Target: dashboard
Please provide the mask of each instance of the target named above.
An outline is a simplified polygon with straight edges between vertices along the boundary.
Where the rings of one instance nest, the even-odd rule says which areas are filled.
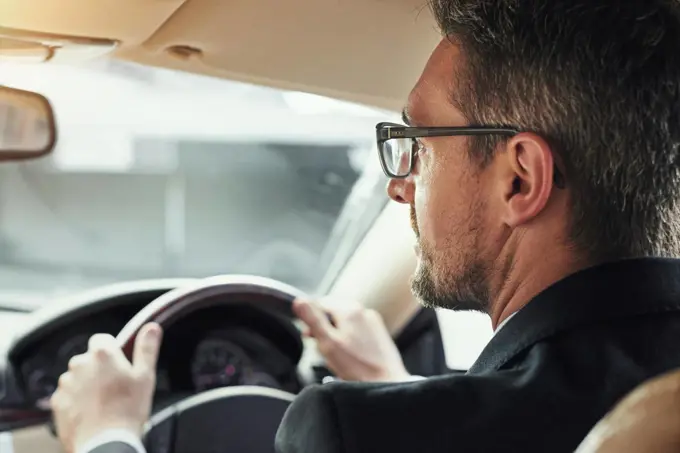
[[[198,393],[214,388],[244,385],[270,387],[297,395],[306,383],[321,382],[331,374],[327,368],[302,359],[304,347],[300,331],[295,324],[290,301],[258,291],[244,291],[228,295],[210,294],[190,311],[167,321],[158,361],[153,413]],[[167,292],[191,283],[193,279],[168,279],[122,283],[68,296],[29,313],[2,312],[0,323],[4,334],[0,338],[0,432],[43,424],[50,421],[51,413],[46,405],[71,357],[86,351],[90,337],[96,333],[107,333],[115,336],[145,307]],[[448,372],[435,310],[423,309],[413,318],[394,340],[410,373],[426,376],[438,375]]]
[[[297,363],[300,357],[301,343],[299,332],[290,319],[273,310],[260,307],[251,301],[231,301],[228,305],[216,303],[193,312],[166,328],[158,361],[155,406],[164,406],[193,394],[214,388],[241,385],[254,385],[274,388],[293,393],[299,392],[301,385],[297,372]],[[39,406],[45,403],[56,388],[59,376],[66,371],[71,357],[86,351],[90,336],[96,333],[108,333],[115,336],[134,315],[155,298],[155,294],[147,297],[132,293],[128,299],[122,298],[112,305],[82,314],[63,326],[55,328],[24,346],[14,359],[18,384],[24,391],[26,399]]]

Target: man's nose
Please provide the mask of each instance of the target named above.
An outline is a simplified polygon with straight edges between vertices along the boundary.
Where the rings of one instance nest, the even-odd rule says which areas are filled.
[[[406,178],[393,178],[388,181],[387,188],[388,196],[393,200],[400,203],[409,204],[413,204],[413,197],[414,187],[410,176]]]

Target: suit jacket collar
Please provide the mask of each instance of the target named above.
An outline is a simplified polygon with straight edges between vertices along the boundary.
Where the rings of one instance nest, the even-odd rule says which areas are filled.
[[[539,294],[517,313],[496,333],[467,373],[476,374],[497,370],[515,356],[535,344],[551,336],[577,327],[584,324],[614,319],[680,310],[680,259],[640,258],[603,264],[580,271],[557,282]]]

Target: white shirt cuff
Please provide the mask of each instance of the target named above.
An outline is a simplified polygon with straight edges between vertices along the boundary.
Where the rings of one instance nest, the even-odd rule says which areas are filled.
[[[103,431],[89,440],[76,450],[76,453],[87,453],[100,446],[112,442],[122,442],[134,448],[137,453],[147,453],[139,437],[131,431],[124,429],[109,429],[104,431]]]
[[[424,380],[428,378],[422,376],[416,375],[409,375],[409,376],[398,382],[410,382]],[[333,382],[342,381],[341,379],[331,376],[327,376],[322,379],[322,384],[327,384],[325,383]]]
[[[422,376],[416,375],[410,375],[409,378],[406,379],[405,382],[418,381],[427,379],[427,378]]]

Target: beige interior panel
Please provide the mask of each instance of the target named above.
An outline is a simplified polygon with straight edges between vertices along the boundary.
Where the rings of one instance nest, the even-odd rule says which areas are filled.
[[[400,108],[409,90],[417,78],[427,57],[439,39],[430,14],[421,1],[337,0],[290,0],[284,1],[262,0],[190,0],[173,16],[140,48],[122,50],[118,55],[138,61],[216,74],[229,78],[307,91],[394,109]],[[201,50],[203,54],[193,60],[184,61],[165,51],[172,46],[190,46]]]
[[[12,434],[13,438],[14,452],[17,453],[64,453],[64,450],[58,440],[52,435],[47,427],[41,426],[39,427],[27,428],[14,431]]]
[[[0,26],[4,27],[45,33],[120,40],[129,46],[143,42],[156,30],[183,4],[185,0],[0,0]]]
[[[413,248],[416,238],[409,221],[409,209],[407,205],[396,203],[389,203],[378,218],[337,279],[329,295],[338,300],[351,300],[360,301],[365,305],[378,311],[381,315],[391,333],[396,336],[421,307],[410,291],[410,281],[418,263]]]

